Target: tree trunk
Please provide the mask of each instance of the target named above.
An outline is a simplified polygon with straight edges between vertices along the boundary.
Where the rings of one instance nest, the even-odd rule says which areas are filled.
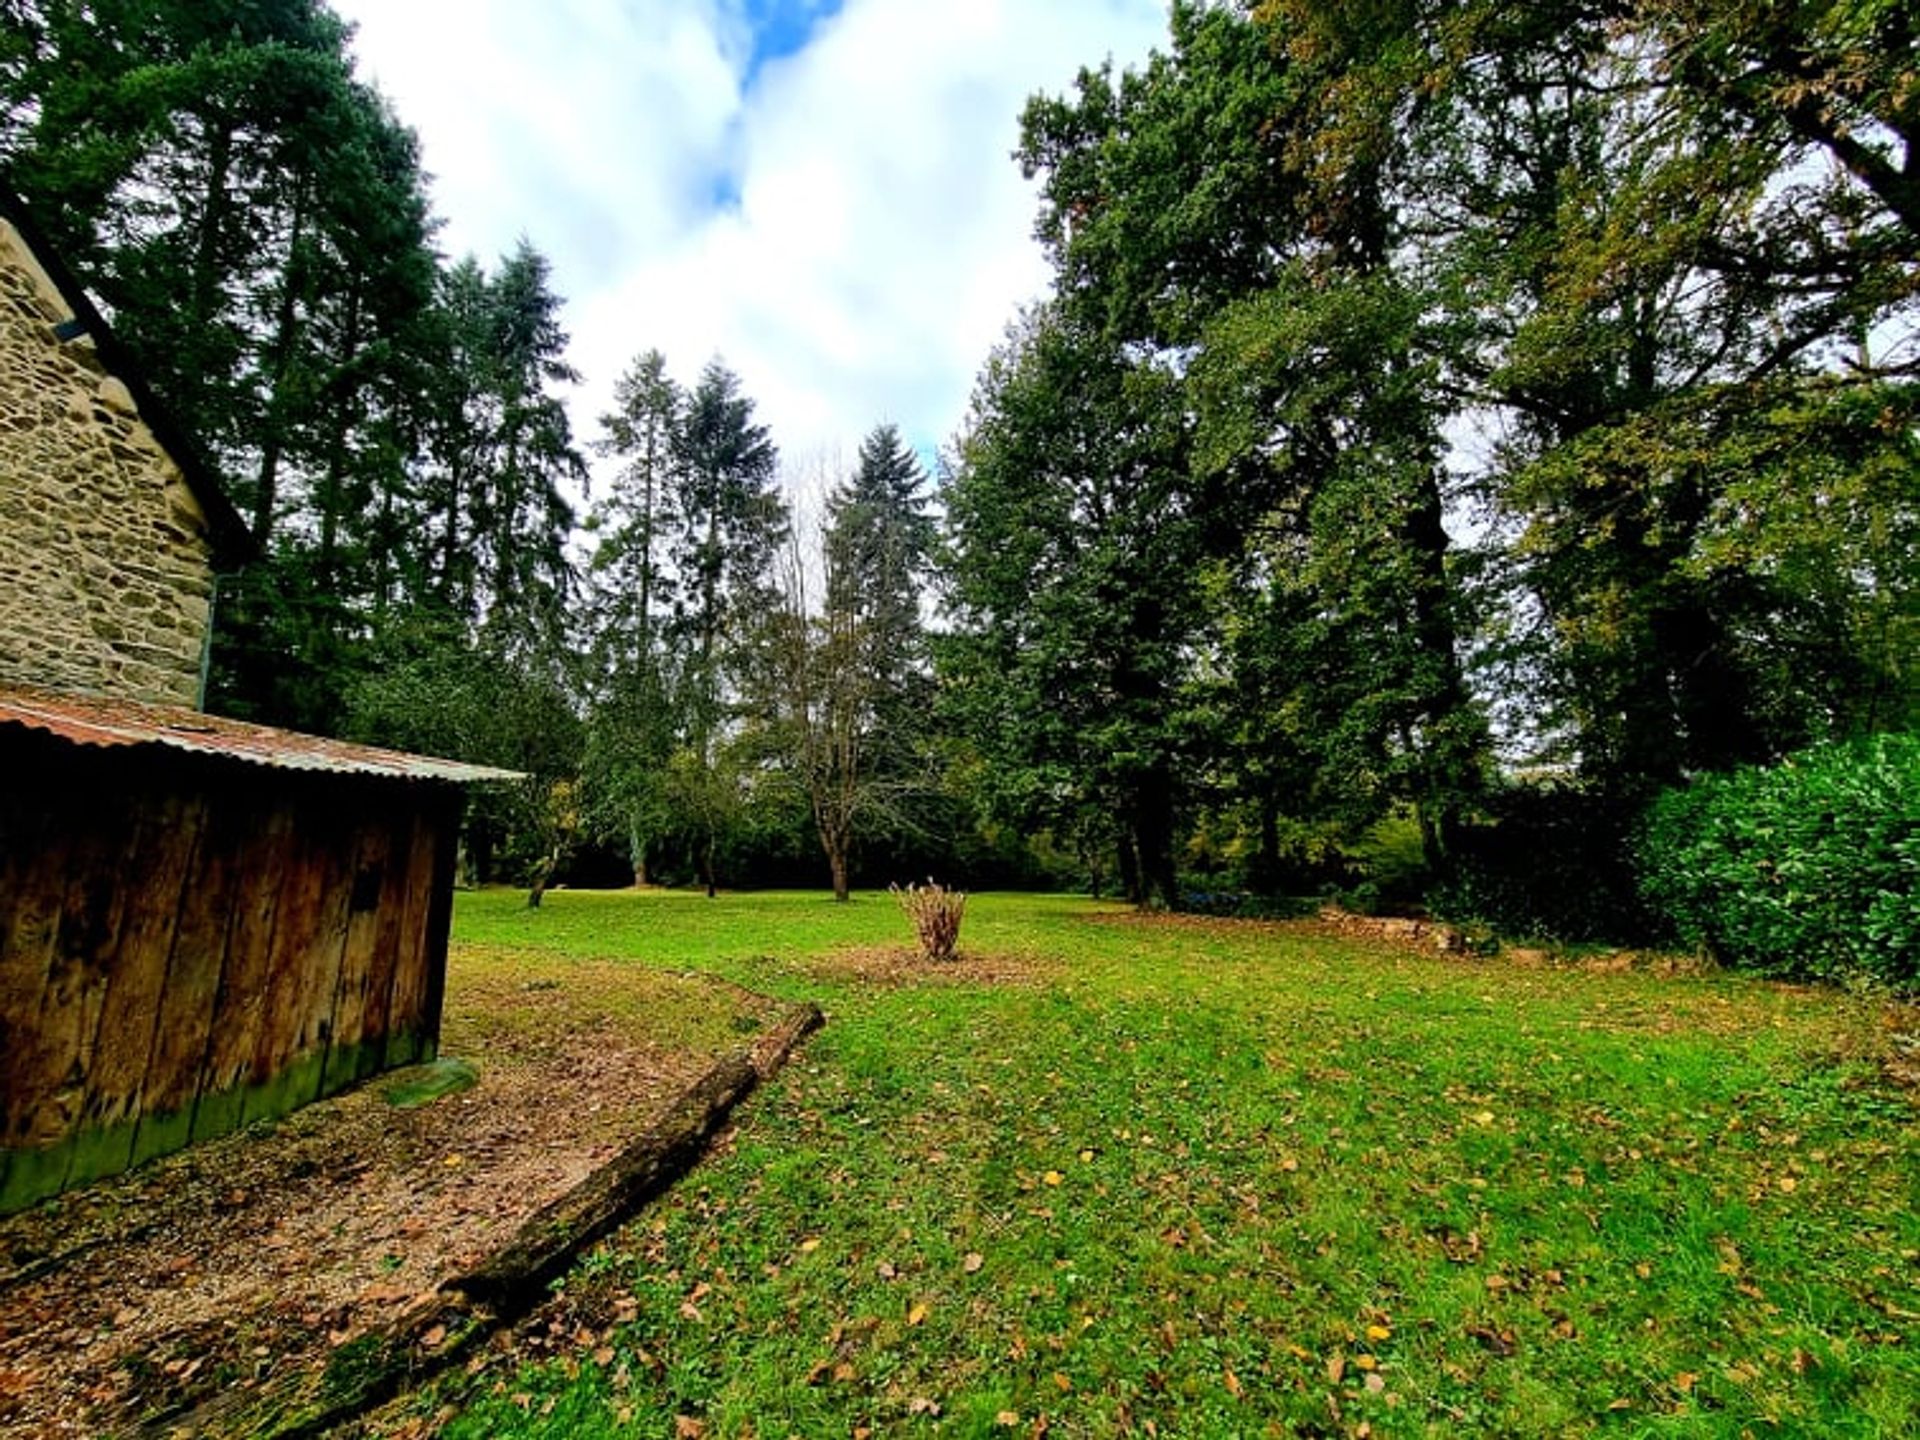
[[[304,183],[296,190],[290,222],[287,252],[282,273],[282,289],[277,308],[265,431],[252,525],[254,539],[264,548],[270,538],[278,489],[278,472],[284,448],[287,402],[285,387],[294,348],[298,318],[298,285],[306,206],[306,188]]]
[[[1173,909],[1178,907],[1177,873],[1173,850],[1174,824],[1171,777],[1162,769],[1154,769],[1141,779],[1136,791],[1134,809],[1134,834],[1140,872],[1141,906]]]
[[[1124,827],[1116,840],[1116,863],[1122,896],[1129,904],[1140,905],[1144,903],[1140,866],[1132,835]]]
[[[850,900],[849,871],[848,858],[844,846],[836,846],[829,849],[828,856],[830,865],[834,898],[836,902],[845,903]]]

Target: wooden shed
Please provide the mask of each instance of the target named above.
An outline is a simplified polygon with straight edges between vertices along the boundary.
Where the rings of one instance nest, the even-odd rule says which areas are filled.
[[[465,784],[513,777],[501,771],[307,737],[176,708],[16,686],[0,689],[0,937],[0,1213],[332,1093],[383,1069],[433,1057],[437,1047],[456,844]]]

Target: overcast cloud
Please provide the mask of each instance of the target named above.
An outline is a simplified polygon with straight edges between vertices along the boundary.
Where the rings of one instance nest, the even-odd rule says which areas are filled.
[[[1009,157],[1026,95],[1067,89],[1082,64],[1137,64],[1165,34],[1165,0],[682,0],[338,0],[335,8],[357,24],[360,65],[420,135],[449,254],[476,253],[489,266],[524,233],[552,262],[583,384],[571,401],[580,440],[591,439],[616,377],[639,351],[657,346],[687,382],[717,353],[738,373],[785,454],[796,459],[852,449],[872,424],[891,419],[923,451],[946,440],[961,419],[974,373],[1018,306],[1043,291],[1046,269],[1030,235],[1036,198]]]

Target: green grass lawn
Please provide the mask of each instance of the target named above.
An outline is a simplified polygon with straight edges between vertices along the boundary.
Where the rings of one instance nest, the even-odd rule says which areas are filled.
[[[1277,927],[1144,919],[1078,899],[981,895],[971,903],[961,950],[992,963],[992,984],[946,974],[876,984],[848,948],[902,944],[905,923],[885,895],[838,907],[819,895],[552,894],[536,913],[503,892],[461,897],[456,941],[719,974],[774,995],[820,999],[830,1024],[741,1115],[736,1136],[564,1281],[573,1331],[549,1359],[454,1378],[410,1402],[453,1436],[1266,1435],[1920,1436],[1920,1153],[1908,1100],[1878,1079],[1876,1009],[1842,996],[1744,980],[1547,970],[1419,954]]]

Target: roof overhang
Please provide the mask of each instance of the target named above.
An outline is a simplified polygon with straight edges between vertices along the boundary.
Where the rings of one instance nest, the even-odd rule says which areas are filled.
[[[463,785],[517,781],[526,778],[521,772],[349,743],[208,715],[182,707],[154,705],[74,692],[8,685],[0,687],[0,731],[11,726],[40,731],[76,746],[115,749],[160,748],[272,769]]]

